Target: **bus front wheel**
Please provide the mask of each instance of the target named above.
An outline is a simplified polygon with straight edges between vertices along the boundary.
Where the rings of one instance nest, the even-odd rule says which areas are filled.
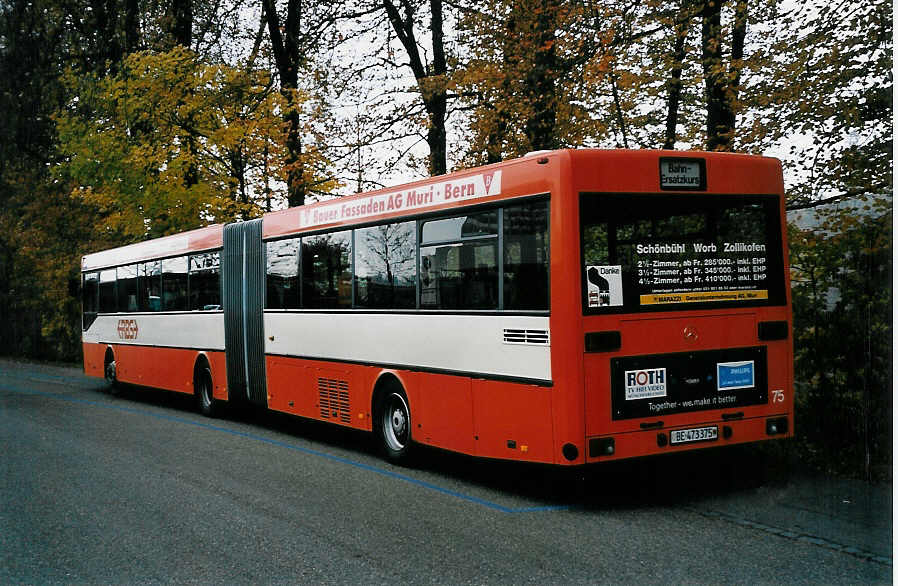
[[[106,356],[104,362],[104,377],[107,384],[106,391],[112,395],[117,396],[121,394],[121,384],[117,378],[117,368],[114,355],[110,349],[106,351]]]
[[[375,431],[379,441],[381,450],[389,461],[399,464],[406,464],[410,462],[411,442],[411,418],[407,399],[405,394],[400,388],[390,388],[380,395],[375,416]]]

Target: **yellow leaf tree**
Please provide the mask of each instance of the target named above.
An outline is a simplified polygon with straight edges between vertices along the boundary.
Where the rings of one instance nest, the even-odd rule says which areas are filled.
[[[269,73],[204,63],[189,50],[179,46],[162,54],[136,53],[125,58],[120,73],[102,78],[69,74],[66,79],[73,99],[56,116],[63,161],[56,170],[58,176],[75,186],[71,195],[98,208],[105,219],[99,228],[116,235],[123,242],[158,236],[213,223],[253,218],[274,206],[283,206],[288,169],[284,159],[285,130],[282,112],[286,101],[282,94],[273,90]],[[311,149],[305,155],[322,158],[320,151]],[[322,168],[321,163],[307,168]]]

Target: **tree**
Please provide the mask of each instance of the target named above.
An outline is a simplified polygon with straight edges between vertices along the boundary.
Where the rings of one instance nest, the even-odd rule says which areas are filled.
[[[746,149],[763,150],[775,147],[785,152],[788,187],[794,208],[866,194],[891,193],[893,183],[892,158],[892,4],[884,0],[860,4],[810,2],[778,15],[779,26],[771,31],[762,66],[751,72],[746,93],[750,96],[751,119],[739,141]]]
[[[0,337],[0,353],[52,358],[56,351],[69,356],[78,351],[77,336],[70,326],[63,329],[64,335],[50,340],[43,338],[50,320],[57,325],[66,321],[63,316],[71,316],[72,303],[66,307],[68,279],[78,264],[67,263],[55,255],[71,248],[67,235],[92,220],[77,206],[65,205],[67,198],[59,196],[63,189],[49,180],[47,162],[54,158],[54,126],[51,116],[64,97],[58,78],[71,33],[65,21],[65,12],[53,2],[13,0],[0,5],[0,104],[6,113],[0,120],[0,319],[4,324],[4,335]],[[51,332],[60,333],[55,326]]]
[[[797,426],[801,426],[803,450],[813,464],[831,472],[848,473],[870,479],[874,478],[874,470],[891,464],[892,376],[891,348],[892,326],[891,262],[892,252],[892,214],[890,197],[856,199],[839,206],[829,206],[812,213],[817,219],[808,227],[791,226],[790,234],[796,370]]]
[[[304,5],[302,0],[287,0],[285,18],[281,20],[274,0],[262,0],[263,16],[268,29],[272,52],[280,84],[280,91],[285,100],[283,115],[287,127],[285,140],[287,180],[287,200],[290,207],[302,205],[313,189],[323,192],[327,192],[330,179],[322,177],[320,167],[306,168],[309,158],[303,155],[303,134],[310,129],[303,123],[303,105],[309,94],[300,91],[300,72],[306,71],[314,84],[320,79],[313,67],[313,58],[324,45],[324,39],[334,25],[341,3],[308,3]],[[311,159],[324,160],[317,146],[312,146],[313,153]]]
[[[683,84],[682,79],[683,70],[686,53],[686,41],[688,33],[688,26],[691,13],[691,0],[681,0],[676,13],[673,28],[674,43],[671,55],[670,76],[666,83],[667,95],[667,110],[663,149],[674,149],[677,137],[676,133],[682,88]]]
[[[599,43],[589,7],[560,0],[528,0],[524,3],[499,0],[494,2],[472,2],[464,11],[459,25],[470,46],[454,77],[458,94],[464,97],[470,111],[468,148],[462,159],[465,164],[495,162],[530,151],[588,144],[607,132],[607,124],[590,111],[588,94],[596,89],[594,82],[606,75],[596,67]]]
[[[707,150],[732,150],[734,145],[742,63],[747,23],[747,0],[735,0],[734,14],[731,34],[732,38],[729,64],[727,65],[724,58],[725,39],[721,18],[724,2],[720,0],[704,0],[701,8],[702,36],[702,63],[705,85]]]
[[[57,115],[61,148],[67,159],[57,170],[58,177],[75,183],[74,196],[101,209],[105,218],[103,229],[115,232],[126,242],[161,235],[211,223],[258,216],[268,195],[263,187],[267,178],[286,179],[288,162],[283,160],[283,130],[280,113],[286,105],[281,95],[272,90],[270,77],[265,73],[203,64],[194,53],[180,46],[164,54],[135,53],[124,60],[122,73],[104,78],[68,76],[71,94],[79,97]]]

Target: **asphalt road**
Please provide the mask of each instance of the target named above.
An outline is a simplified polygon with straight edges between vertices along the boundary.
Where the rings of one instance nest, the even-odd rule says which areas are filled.
[[[892,488],[845,481],[767,478],[763,463],[735,467],[731,460],[753,452],[715,452],[596,468],[574,478],[538,467],[480,461],[435,451],[423,452],[420,466],[400,469],[377,458],[366,435],[272,414],[207,419],[194,412],[189,398],[156,391],[131,391],[118,398],[102,393],[102,382],[84,377],[78,369],[0,361],[0,583],[15,583],[502,583],[566,584],[571,583],[886,583],[892,581]]]

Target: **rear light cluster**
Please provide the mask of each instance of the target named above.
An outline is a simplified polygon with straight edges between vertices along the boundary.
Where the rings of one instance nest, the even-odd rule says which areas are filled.
[[[758,336],[760,340],[765,341],[784,340],[788,338],[788,323],[785,321],[770,321],[758,323]]]
[[[589,440],[589,457],[609,456],[615,454],[615,441],[613,437],[607,437],[603,438],[594,438]]]
[[[590,332],[585,334],[585,351],[588,353],[607,352],[611,352],[619,350],[622,344],[620,331],[602,331],[598,332]]]
[[[766,420],[766,431],[768,435],[782,435],[788,433],[789,426],[787,417],[779,417]]]

